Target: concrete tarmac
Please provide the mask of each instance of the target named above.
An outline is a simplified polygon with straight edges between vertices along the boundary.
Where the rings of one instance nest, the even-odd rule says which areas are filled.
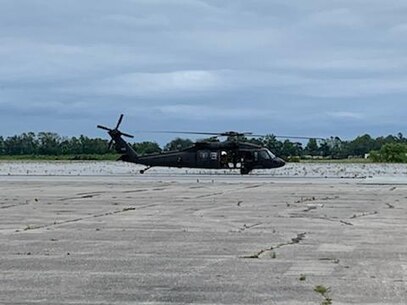
[[[282,305],[331,304],[407,304],[407,187],[405,180],[282,178],[265,176],[147,175],[141,176],[0,176],[0,304],[277,304]]]

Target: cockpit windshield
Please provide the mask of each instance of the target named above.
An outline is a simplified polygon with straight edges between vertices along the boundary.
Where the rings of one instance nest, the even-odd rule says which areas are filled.
[[[270,150],[266,149],[267,153],[269,154],[272,159],[276,158],[276,157]]]
[[[267,160],[275,158],[275,155],[272,153],[267,149],[262,149],[260,152],[260,157],[263,159]]]

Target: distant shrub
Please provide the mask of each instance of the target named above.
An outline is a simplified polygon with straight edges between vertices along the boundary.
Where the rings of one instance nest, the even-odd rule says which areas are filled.
[[[291,156],[287,158],[288,163],[289,162],[292,162],[297,163],[301,161],[299,160],[301,160],[299,156]]]
[[[373,162],[378,162],[401,163],[407,163],[407,146],[406,144],[398,143],[390,143],[383,145],[379,151],[371,151],[369,157]]]

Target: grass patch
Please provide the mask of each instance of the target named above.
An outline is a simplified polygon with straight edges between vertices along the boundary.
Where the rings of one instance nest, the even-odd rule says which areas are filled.
[[[322,285],[317,285],[314,289],[315,292],[321,295],[324,299],[321,303],[321,305],[331,305],[332,303],[332,299],[326,294],[328,294],[330,290],[329,286],[328,288]]]
[[[329,288],[327,288],[322,285],[319,285],[315,287],[314,290],[316,292],[324,296],[325,294],[329,292]]]
[[[23,230],[25,231],[33,229],[33,227],[29,225],[27,225]]]

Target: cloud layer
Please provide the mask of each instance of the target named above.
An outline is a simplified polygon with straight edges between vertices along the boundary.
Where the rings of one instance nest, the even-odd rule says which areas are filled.
[[[53,130],[67,135],[80,134],[99,135],[93,126],[97,123],[113,123],[119,113],[127,113],[126,129],[130,131],[139,129],[226,130],[234,129],[289,134],[348,137],[367,132],[378,135],[406,130],[407,62],[406,22],[407,4],[402,1],[356,0],[327,1],[237,0],[222,1],[212,0],[90,0],[86,1],[72,0],[1,0],[0,24],[0,128],[5,135],[31,130]]]

